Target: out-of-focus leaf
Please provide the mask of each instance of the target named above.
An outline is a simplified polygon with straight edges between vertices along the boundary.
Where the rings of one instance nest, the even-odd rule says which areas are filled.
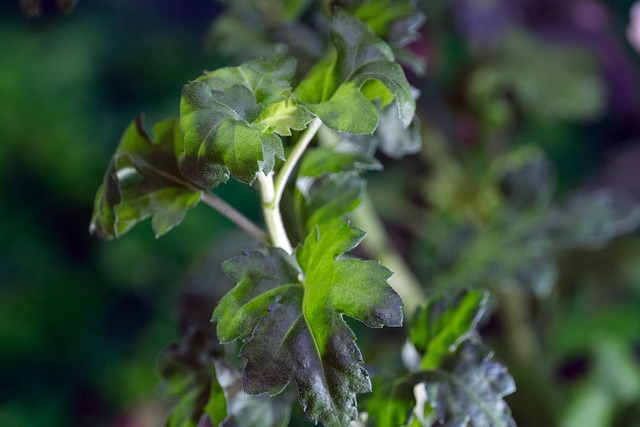
[[[371,397],[367,402],[367,411],[374,427],[398,427],[413,426],[412,421],[415,420],[414,408],[416,407],[416,400],[414,392],[414,388],[419,384],[429,380],[432,376],[432,372],[422,371],[407,374],[399,378],[385,381],[374,381],[373,393]],[[417,426],[423,425],[416,420]]]
[[[359,176],[358,172],[366,170],[378,170],[382,168],[381,164],[373,158],[356,150],[341,150],[335,147],[330,148],[320,147],[308,151],[301,164],[296,183],[296,187],[299,194],[298,209],[299,220],[305,225],[305,232],[311,231],[317,224],[323,224],[331,222],[346,215],[358,206],[364,194],[365,180]]]
[[[498,157],[491,165],[490,175],[492,179],[499,188],[505,205],[519,212],[534,208],[545,207],[550,203],[555,187],[555,176],[553,168],[548,158],[538,149],[532,146],[526,146],[522,148],[511,150]]]
[[[604,189],[596,191],[576,193],[559,205],[554,207],[544,218],[544,227],[559,249],[572,248],[583,248],[596,249],[602,247],[615,237],[636,230],[640,225],[640,204],[626,194]]]
[[[465,341],[458,349],[448,369],[440,369],[430,372],[434,375],[430,381],[425,382],[427,393],[428,404],[435,410],[439,422],[444,426],[505,427],[515,426],[510,410],[502,398],[516,391],[514,380],[507,372],[506,368],[500,364],[491,360],[493,355],[485,346],[472,341]]]
[[[382,170],[382,165],[376,160],[363,153],[353,150],[341,150],[337,148],[318,147],[307,151],[301,163],[298,176],[302,178],[319,178],[325,175],[353,171],[378,170]]]
[[[186,180],[179,170],[176,158],[176,149],[182,144],[182,135],[176,121],[168,120],[161,122],[154,126],[156,140],[152,141],[142,127],[142,118],[138,117],[126,130],[106,172],[103,183],[97,191],[90,231],[100,237],[108,239],[120,237],[140,221],[152,216],[152,226],[156,237],[160,237],[182,221],[187,210],[195,206],[200,200],[201,192]]]
[[[222,423],[221,427],[284,427],[288,426],[295,394],[290,386],[277,396],[270,396],[266,394],[254,396],[246,394],[242,388],[242,374],[223,360],[217,360],[216,367],[219,381],[228,397],[229,416]]]
[[[573,46],[545,43],[520,33],[516,33],[504,38],[501,55],[491,59],[472,73],[468,94],[470,102],[487,118],[507,100],[503,97],[507,93],[511,93],[517,103],[527,114],[547,120],[581,120],[594,118],[601,114],[605,105],[604,87],[598,72],[594,58],[588,53]],[[504,118],[492,124],[503,126],[511,119],[511,108],[505,105]]]
[[[380,150],[386,155],[395,159],[399,159],[407,155],[415,154],[421,150],[422,146],[422,139],[418,120],[416,117],[408,127],[403,124],[391,106],[387,106],[380,111],[379,116],[380,124],[374,135],[375,142],[379,145]]]
[[[196,427],[204,416],[209,417],[215,427],[227,417],[227,405],[224,392],[216,374],[214,359],[219,352],[215,338],[212,333],[194,325],[187,333],[181,342],[172,344],[163,351],[158,359],[157,369],[163,379],[159,388],[162,394],[172,399],[178,399],[177,403],[173,406],[167,418],[167,427]]]
[[[419,308],[414,316],[409,334],[410,341],[423,356],[419,369],[434,369],[440,367],[447,356],[455,352],[459,344],[475,332],[476,325],[484,313],[489,293],[475,290],[470,290],[457,293],[451,297],[444,295],[429,299],[425,305]]]
[[[238,67],[222,68],[207,74],[183,87],[181,103],[181,127],[184,133],[184,145],[180,157],[180,168],[187,177],[204,188],[214,187],[227,181],[230,175],[242,182],[249,184],[253,182],[258,171],[269,172],[274,168],[276,158],[285,159],[281,140],[276,134],[291,135],[290,129],[302,129],[314,117],[291,99],[290,81],[295,71],[295,59],[277,55],[247,62]]]
[[[362,357],[354,341],[354,335],[342,318],[345,314],[371,327],[398,326],[402,323],[401,299],[386,282],[391,272],[376,262],[353,259],[339,259],[340,255],[356,246],[364,236],[363,232],[340,221],[314,229],[292,256],[277,248],[270,248],[265,251],[250,251],[228,261],[223,265],[225,272],[239,283],[224,297],[214,312],[214,318],[218,323],[218,337],[224,342],[240,339],[246,340],[240,355],[248,360],[244,373],[244,390],[250,394],[268,393],[273,396],[281,392],[292,379],[297,384],[301,406],[313,421],[320,421],[327,426],[343,426],[357,416],[356,394],[370,391],[370,380],[362,365]]]
[[[319,180],[314,181],[306,190],[306,194],[304,206],[301,213],[305,222],[305,230],[311,230],[317,225],[330,223],[344,216],[355,209],[363,199],[366,181],[355,173],[342,173],[340,174],[333,174]]]
[[[415,114],[415,103],[408,83],[400,65],[396,63],[390,47],[373,33],[365,24],[340,8],[336,8],[331,25],[331,39],[337,53],[330,61],[323,61],[313,68],[296,89],[299,99],[329,127],[336,130],[356,134],[373,134],[378,124],[377,109],[361,91],[364,84],[371,80],[378,80],[393,94],[401,122],[407,127]]]

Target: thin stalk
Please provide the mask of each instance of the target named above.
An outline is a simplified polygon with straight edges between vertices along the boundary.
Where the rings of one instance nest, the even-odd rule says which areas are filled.
[[[201,192],[201,201],[227,218],[244,231],[255,238],[261,243],[269,245],[269,238],[266,233],[238,211],[219,197],[210,191],[204,190],[189,182],[177,177],[146,162],[142,161],[138,161],[136,165],[140,167],[145,168],[195,193]]]
[[[411,315],[425,299],[426,295],[420,283],[400,255],[394,250],[384,226],[369,198],[365,196],[364,200],[351,216],[355,223],[368,232],[367,238],[364,239],[362,244],[364,249],[395,273],[388,282],[400,296],[404,303],[404,310],[406,315]]]
[[[273,176],[273,171],[266,175],[262,172],[258,172],[257,177],[259,183],[261,198],[261,204],[266,225],[272,245],[281,248],[290,254],[293,253],[292,247],[285,230],[280,211],[279,203],[275,203],[275,190]]]
[[[307,147],[323,123],[319,118],[315,118],[310,123],[300,137],[280,171],[275,181],[275,190],[273,202],[274,204],[279,205],[287,182],[297,163]]]
[[[273,172],[265,175],[262,171],[257,174],[261,196],[261,203],[264,217],[272,244],[283,249],[289,254],[293,253],[292,246],[286,233],[282,219],[280,208],[280,204],[286,184],[300,158],[322,124],[319,118],[314,118],[302,134],[295,145],[274,181]]]
[[[203,191],[201,195],[201,201],[207,205],[220,213],[231,221],[244,231],[255,238],[261,243],[265,245],[269,245],[269,237],[266,233],[238,211],[219,197],[213,193],[208,191]]]
[[[540,351],[536,335],[533,318],[529,302],[529,296],[522,284],[514,280],[510,280],[506,283],[502,284],[497,293],[499,304],[499,312],[504,328],[505,338],[514,357],[522,366],[530,366],[540,359]]]

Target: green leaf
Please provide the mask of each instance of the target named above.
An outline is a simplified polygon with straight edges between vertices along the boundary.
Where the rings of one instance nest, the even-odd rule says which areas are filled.
[[[332,174],[320,180],[315,180],[309,187],[305,189],[305,199],[304,206],[300,213],[305,224],[305,230],[312,230],[316,225],[330,223],[344,216],[355,209],[361,202],[363,198],[366,184],[365,180],[356,174],[352,173],[342,173],[338,174]]]
[[[410,425],[413,411],[416,405],[416,400],[414,394],[414,387],[432,377],[431,372],[423,371],[409,373],[398,378],[374,381],[373,394],[367,403],[367,411],[371,420],[373,425],[377,427],[402,427]]]
[[[515,422],[512,417],[508,405],[504,402],[503,397],[516,391],[514,380],[508,373],[505,367],[491,360],[493,355],[487,348],[480,344],[472,341],[466,341],[457,350],[450,368],[431,371],[432,379],[425,383],[428,403],[435,411],[439,422],[447,426],[464,426],[469,425],[481,427],[515,427]]]
[[[409,336],[410,341],[423,356],[420,366],[421,369],[432,369],[440,367],[447,356],[454,353],[459,344],[473,333],[478,322],[484,312],[488,296],[487,292],[472,290],[460,292],[453,297],[442,296],[431,299],[415,313]]]
[[[408,126],[415,114],[415,103],[408,83],[401,67],[395,60],[391,48],[361,21],[336,6],[331,26],[331,39],[336,51],[334,58],[318,63],[296,89],[299,100],[304,102],[306,107],[314,113],[329,127],[336,130],[356,134],[371,134],[375,131],[378,121],[377,109],[361,90],[366,83],[373,80],[382,83],[394,97],[399,116],[404,126]]]
[[[334,174],[353,171],[378,170],[382,169],[381,163],[374,158],[355,150],[343,150],[332,147],[316,147],[318,148],[308,149],[300,165],[300,169],[298,175],[299,178],[319,178],[328,174]]]
[[[379,170],[383,167],[377,160],[357,151],[342,151],[333,147],[320,147],[308,150],[302,161],[296,182],[298,218],[304,226],[306,232],[310,231],[318,224],[329,223],[343,217],[357,207],[363,198],[365,186],[365,180],[359,176],[359,171],[372,170]]]
[[[240,355],[248,360],[244,372],[244,389],[251,394],[268,393],[272,395],[280,393],[292,379],[299,389],[300,404],[310,418],[327,426],[344,426],[357,416],[356,394],[370,391],[370,380],[363,366],[360,352],[354,341],[355,336],[342,318],[345,314],[371,327],[400,326],[402,322],[402,304],[399,297],[387,283],[390,271],[376,262],[356,259],[341,259],[341,255],[355,247],[364,237],[363,231],[340,222],[318,227],[308,235],[303,245],[297,248],[294,255],[289,255],[279,248],[269,248],[263,251],[249,251],[224,263],[224,271],[239,284],[220,301],[212,317],[218,322],[218,337],[223,343],[239,339],[246,340]]]
[[[211,188],[227,181],[230,175],[247,185],[253,182],[258,171],[269,172],[273,169],[276,157],[284,159],[282,143],[274,133],[290,136],[290,129],[301,130],[313,118],[310,113],[290,99],[291,95],[290,81],[295,71],[295,60],[280,54],[247,62],[237,67],[221,68],[185,85],[182,92],[180,124],[185,136],[183,149],[180,155],[180,168],[187,177],[204,188]]]
[[[166,120],[154,125],[155,141],[151,140],[142,127],[142,117],[138,117],[126,130],[112,158],[104,178],[104,182],[97,191],[90,228],[91,232],[102,238],[117,238],[129,231],[134,225],[148,217],[152,217],[152,227],[156,236],[159,237],[181,222],[187,211],[199,202],[202,193],[187,181],[178,168],[175,151],[182,143],[182,136],[176,120]]]

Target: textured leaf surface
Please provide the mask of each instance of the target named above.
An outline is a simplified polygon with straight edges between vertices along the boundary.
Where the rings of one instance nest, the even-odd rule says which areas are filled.
[[[360,352],[354,341],[355,336],[341,316],[347,315],[371,327],[400,326],[402,322],[401,300],[387,283],[390,271],[376,262],[353,259],[340,259],[341,255],[356,246],[364,236],[363,232],[342,222],[338,222],[313,230],[292,257],[278,248],[247,252],[226,262],[223,269],[239,284],[224,297],[214,312],[214,318],[218,323],[218,337],[224,342],[240,339],[246,340],[240,355],[248,360],[244,373],[244,389],[251,394],[268,393],[272,395],[280,393],[292,379],[299,389],[300,404],[309,417],[328,426],[344,426],[357,416],[356,394],[370,391],[370,380],[363,366]]]
[[[185,175],[204,188],[210,188],[227,181],[230,175],[247,184],[253,183],[257,171],[270,172],[275,164],[275,158],[284,158],[282,143],[278,135],[291,135],[291,129],[302,130],[314,117],[304,108],[291,99],[290,81],[295,71],[295,59],[277,55],[247,62],[237,67],[221,68],[185,85],[183,89],[181,103],[181,126],[184,133],[184,147],[180,155],[180,166]]]
[[[451,298],[444,296],[430,299],[427,303],[416,312],[410,332],[410,340],[419,352],[424,355],[420,365],[420,369],[433,369],[441,366],[445,357],[455,352],[457,346],[473,332],[484,311],[488,296],[486,292],[472,290],[461,292]]]
[[[155,141],[151,140],[142,127],[142,118],[138,117],[125,131],[118,147],[112,158],[101,186],[97,191],[91,223],[90,231],[102,238],[110,239],[119,237],[131,229],[134,225],[148,217],[152,217],[152,226],[157,238],[181,222],[187,210],[198,204],[201,195],[200,191],[192,191],[187,187],[192,187],[179,170],[175,152],[182,143],[182,136],[176,121],[166,120],[154,126]]]
[[[504,366],[491,360],[493,354],[481,344],[471,341],[467,341],[458,348],[455,356],[455,360],[449,370],[441,370],[433,371],[434,380],[426,382],[427,395],[429,404],[434,408],[440,423],[447,427],[454,427],[472,425],[476,427],[511,427],[516,425],[511,415],[510,409],[504,401],[503,397],[512,393],[516,390],[514,381]]]
[[[415,114],[415,103],[408,83],[400,65],[395,62],[391,48],[361,21],[340,8],[336,8],[331,25],[331,40],[337,52],[331,61],[323,61],[313,68],[296,89],[299,99],[329,127],[336,130],[356,134],[371,134],[375,131],[378,121],[377,109],[368,97],[360,91],[364,85],[372,80],[381,82],[394,97],[399,116],[404,126],[408,126]]]

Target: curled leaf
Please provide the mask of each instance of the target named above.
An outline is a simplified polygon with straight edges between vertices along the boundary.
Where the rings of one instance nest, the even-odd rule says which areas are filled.
[[[175,152],[182,143],[182,135],[176,120],[166,120],[154,125],[155,141],[150,138],[142,127],[142,117],[138,117],[125,131],[118,147],[111,160],[102,184],[97,191],[90,228],[91,233],[106,239],[117,238],[129,231],[134,225],[148,217],[152,217],[152,226],[156,237],[160,237],[182,221],[187,211],[199,202],[201,195],[200,189],[189,183],[179,170]]]

